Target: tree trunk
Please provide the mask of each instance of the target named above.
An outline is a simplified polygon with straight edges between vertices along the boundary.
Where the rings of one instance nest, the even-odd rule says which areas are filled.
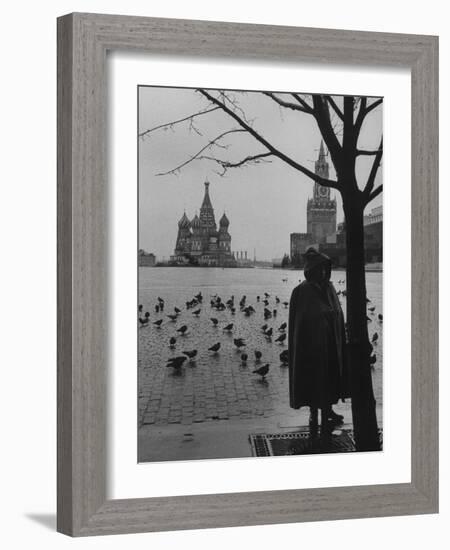
[[[357,451],[369,451],[380,450],[380,445],[376,415],[376,404],[373,391],[371,368],[369,360],[373,348],[369,341],[367,325],[367,312],[365,270],[364,230],[363,221],[364,204],[360,192],[356,189],[350,193],[343,195],[343,204],[346,226],[347,272],[347,325],[349,344],[349,357],[352,411],[355,440]]]

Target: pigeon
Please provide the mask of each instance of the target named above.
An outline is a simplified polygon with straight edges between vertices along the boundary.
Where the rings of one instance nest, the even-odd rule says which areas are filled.
[[[157,326],[159,328],[161,325],[163,321],[163,319],[159,319],[159,320],[153,322],[153,324]]]
[[[198,309],[194,311],[193,310],[192,314],[198,316],[200,314],[201,310],[202,309]]]
[[[191,360],[196,357],[197,353],[198,353],[197,349],[193,349],[195,350],[187,351],[183,351],[181,352],[185,355]]]
[[[265,334],[265,336],[270,338],[271,337],[273,332],[273,328],[272,327],[267,330],[266,330],[264,334]]]
[[[267,329],[268,327],[268,324],[264,324],[261,328],[264,333]]]
[[[181,312],[181,310],[177,307],[175,305],[174,310],[176,314],[180,314]]]
[[[366,314],[366,318],[367,322],[372,322],[372,318],[371,320]]]
[[[285,301],[284,300],[283,304],[286,309],[289,305],[289,302]]]
[[[176,339],[175,337],[171,337],[169,341],[169,343],[170,347],[174,347],[176,343]]]
[[[280,353],[279,357],[283,365],[288,363],[288,350],[286,349]]]
[[[260,298],[259,294],[256,298],[257,302],[261,301],[260,300]]]
[[[375,332],[372,337],[372,343],[373,343],[377,342],[378,338],[379,337],[377,332]]]
[[[175,313],[176,314],[169,314],[166,316],[170,318],[172,322],[175,322],[178,317],[179,316]]]
[[[215,327],[216,326],[218,325],[218,319],[214,318],[210,318],[210,319]]]
[[[286,333],[281,334],[278,338],[277,337],[275,341],[281,343],[279,344],[283,344],[287,336]]]
[[[266,298],[266,299],[270,297],[270,294],[266,292],[264,292],[264,294]]]
[[[246,364],[248,357],[249,356],[245,353],[241,354],[241,360],[243,364]]]
[[[263,304],[267,307],[269,304],[269,302],[266,298],[264,301],[263,299]]]
[[[210,351],[217,353],[221,346],[221,343],[219,342],[207,349]]]
[[[273,316],[276,317],[277,315],[277,311],[275,308],[273,311]]]
[[[172,367],[177,370],[180,369],[183,364],[186,360],[187,358],[184,356],[176,356],[178,357],[169,358],[166,367]]]
[[[373,307],[369,307],[368,309],[370,312],[374,312],[376,308],[375,306],[371,306]]]
[[[143,324],[147,324],[149,321],[150,314],[149,312],[145,312],[144,319],[140,318],[139,318],[141,323]]]
[[[141,313],[143,310],[143,306],[144,305],[140,304],[138,306],[138,311]]]
[[[377,359],[376,354],[375,354],[371,356],[370,356],[369,360],[369,364],[373,365],[375,364]]]
[[[147,325],[149,321],[148,316],[147,318],[143,318],[139,317],[139,321],[142,326]]]
[[[246,345],[243,339],[241,338],[235,338],[233,341],[235,345],[238,349]]]
[[[381,322],[383,322],[383,316],[382,314],[378,314],[378,320]]]
[[[262,356],[262,352],[258,350],[255,350],[254,353],[256,360],[258,361],[260,360]]]
[[[287,327],[287,323],[285,322],[281,324],[278,330],[281,331],[285,331]]]
[[[267,374],[268,374],[269,370],[269,365],[268,363],[264,365],[254,370],[253,369],[253,373],[257,374],[262,377],[263,382],[264,381]]]
[[[155,305],[155,312],[158,313],[159,313],[160,308],[159,305]]]
[[[233,328],[233,323],[231,323],[227,325],[222,329],[225,331],[226,331],[230,332]]]
[[[277,304],[281,303],[280,302],[280,300],[278,296],[276,296],[275,299]]]
[[[185,325],[181,326],[178,330],[177,328],[177,332],[179,332],[183,335],[185,334],[188,329],[187,325]]]

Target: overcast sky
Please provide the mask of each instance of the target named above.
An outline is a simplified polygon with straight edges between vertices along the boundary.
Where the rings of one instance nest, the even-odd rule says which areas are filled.
[[[173,253],[178,228],[177,224],[184,210],[190,219],[199,211],[203,197],[205,179],[210,180],[210,193],[217,223],[225,210],[230,222],[231,250],[247,250],[250,258],[255,248],[257,259],[280,258],[285,252],[289,253],[289,233],[306,231],[306,204],[313,191],[313,181],[275,157],[271,162],[228,170],[225,176],[219,177],[220,168],[214,161],[198,160],[187,164],[178,174],[156,175],[175,168],[195,154],[210,140],[237,125],[226,113],[219,110],[196,118],[195,124],[201,135],[191,128],[187,122],[153,132],[144,139],[139,139],[139,247],[156,254],[158,259],[167,258]],[[315,120],[311,115],[281,108],[269,98],[257,92],[230,92],[258,131],[274,145],[300,163],[313,170],[321,139]],[[212,106],[208,101],[193,89],[139,87],[139,132],[182,118]],[[221,143],[229,147],[209,151],[217,157],[233,161],[241,160],[248,156],[266,151],[251,135],[240,133],[227,136]],[[378,147],[382,130],[382,105],[367,116],[358,144],[360,148],[374,149]],[[360,187],[365,184],[374,157],[361,156],[358,160],[357,175]],[[330,194],[338,199],[338,223],[344,219],[339,193],[332,189]],[[382,194],[369,204],[368,211],[382,203]],[[375,185],[381,184],[382,172],[380,167]],[[336,176],[329,157],[331,179]],[[342,97],[334,96],[337,103],[342,105]]]

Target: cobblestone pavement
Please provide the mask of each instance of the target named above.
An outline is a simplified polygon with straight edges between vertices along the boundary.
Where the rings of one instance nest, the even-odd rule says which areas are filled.
[[[280,325],[288,320],[288,310],[281,302],[288,301],[293,288],[303,276],[302,272],[254,269],[141,268],[139,301],[150,314],[150,324],[138,330],[139,348],[139,426],[162,426],[172,424],[192,424],[228,420],[259,418],[293,415],[288,403],[288,368],[281,365],[279,354],[288,347],[276,342]],[[378,332],[377,361],[374,372],[374,385],[378,405],[382,404],[382,326],[377,320],[377,313],[382,313],[381,273],[368,273],[368,293],[376,310],[370,314],[373,320],[369,325],[370,333]],[[196,361],[185,362],[179,370],[166,367],[168,357],[181,356],[183,351],[197,349]],[[229,309],[219,312],[210,307],[210,297],[218,293],[225,302],[234,294],[236,309],[234,315]],[[184,304],[200,291],[204,297],[197,317]],[[239,310],[239,301],[244,294],[256,311],[249,317]],[[268,308],[277,311],[276,316],[264,321],[264,291],[270,294]],[[271,367],[265,380],[252,372],[255,368],[268,363]],[[346,287],[339,281],[345,278],[344,272],[337,272],[332,275],[337,291]],[[247,345],[239,352],[233,344],[233,338],[242,337]],[[266,338],[260,328],[264,323],[273,328],[273,338]],[[164,311],[155,313],[155,305],[159,296],[165,300]],[[166,316],[173,313],[176,305],[182,312],[174,322]],[[217,355],[207,349],[218,342],[222,345]],[[176,330],[183,325],[189,326],[185,336],[181,336]],[[261,360],[257,362],[254,355],[255,349],[262,352]],[[222,329],[229,323],[234,323],[230,334]],[[243,363],[240,356],[243,352],[248,354],[248,361]],[[176,344],[171,348],[168,341],[172,337],[176,338]],[[212,325],[211,316],[219,320],[217,328]],[[152,323],[159,319],[163,320],[159,329]]]

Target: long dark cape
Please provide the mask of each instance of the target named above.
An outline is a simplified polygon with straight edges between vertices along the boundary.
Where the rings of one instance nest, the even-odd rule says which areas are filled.
[[[304,406],[323,408],[349,396],[348,370],[345,355],[345,328],[342,310],[332,283],[328,283],[323,290],[316,283],[305,281],[293,290],[290,302],[289,317],[289,377],[290,407],[297,409]]]

